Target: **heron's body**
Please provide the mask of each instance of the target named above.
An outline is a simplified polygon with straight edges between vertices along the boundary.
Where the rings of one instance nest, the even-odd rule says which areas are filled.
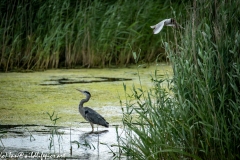
[[[91,96],[91,94],[87,91],[83,91],[76,89],[87,96],[86,97],[86,98],[81,100],[79,104],[79,111],[82,116],[83,116],[86,121],[90,122],[92,129],[92,133],[94,130],[94,126],[92,125],[96,124],[107,127],[109,127],[109,123],[98,113],[94,110],[88,107],[83,107],[83,104],[89,101],[89,100]]]
[[[153,32],[154,34],[158,34],[163,28],[165,26],[171,26],[176,27],[177,25],[177,24],[174,19],[165,19],[161,21],[157,24],[152,26],[149,26],[154,29]]]

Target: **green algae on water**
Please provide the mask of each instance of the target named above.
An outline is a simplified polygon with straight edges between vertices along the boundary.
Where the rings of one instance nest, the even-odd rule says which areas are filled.
[[[88,90],[92,96],[89,102],[84,105],[92,108],[104,116],[110,124],[120,124],[122,120],[122,113],[120,104],[120,100],[125,100],[125,95],[123,87],[123,82],[127,87],[127,92],[130,96],[132,84],[136,87],[140,87],[139,77],[140,75],[141,86],[146,90],[152,87],[151,76],[154,76],[156,69],[159,75],[172,75],[171,65],[163,64],[158,66],[151,66],[147,68],[141,68],[137,69],[136,67],[129,68],[103,69],[65,69],[49,70],[42,72],[20,73],[13,72],[9,73],[0,73],[0,123],[3,124],[22,125],[26,124],[51,125],[47,112],[52,113],[54,110],[60,118],[57,123],[58,125],[67,126],[71,125],[74,126],[85,126],[89,127],[89,123],[78,123],[81,122],[85,122],[78,112],[78,107],[79,101],[86,97],[76,90],[76,88],[83,90]],[[61,79],[79,81],[89,81],[99,79],[98,77],[105,77],[121,79],[118,81],[113,81],[85,83],[72,83],[57,85],[41,85],[48,81]]]

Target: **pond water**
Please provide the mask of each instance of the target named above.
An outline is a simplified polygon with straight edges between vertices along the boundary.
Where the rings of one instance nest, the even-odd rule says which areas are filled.
[[[116,128],[112,127],[108,129],[101,129],[93,133],[89,133],[89,128],[73,128],[63,127],[41,126],[29,126],[12,126],[9,128],[3,128],[8,131],[7,135],[2,137],[1,140],[3,146],[0,155],[0,159],[8,158],[12,157],[13,158],[42,159],[49,159],[52,157],[64,159],[113,159],[115,155],[114,154],[118,152],[118,148],[112,145],[117,145],[117,135]],[[118,133],[123,135],[122,133],[122,129],[118,129]]]
[[[171,65],[163,64],[152,65],[145,68],[129,67],[131,68],[90,69],[65,69],[49,70],[42,72],[16,73],[17,72],[4,73],[0,73],[0,158],[10,152],[15,153],[24,152],[27,156],[33,152],[53,153],[64,154],[64,156],[70,158],[77,157],[83,159],[100,159],[103,157],[110,159],[113,155],[109,146],[117,143],[116,125],[121,130],[122,110],[120,104],[120,99],[124,102],[126,94],[131,94],[131,89],[133,84],[137,88],[141,88],[146,91],[153,86],[151,79],[156,73],[158,78],[172,75],[172,70]],[[110,128],[98,127],[99,134],[89,134],[91,127],[81,116],[78,111],[78,107],[79,101],[86,97],[75,89],[88,90],[92,96],[90,100],[84,105],[92,108],[102,115],[110,124]],[[53,139],[61,137],[58,145],[56,139],[53,146],[49,147],[52,141],[51,135],[55,136]],[[50,115],[54,113],[55,118],[59,117],[56,122],[52,121]],[[127,85],[127,93],[124,92],[123,84]],[[58,132],[51,133],[56,127]],[[70,153],[70,146],[72,146],[72,156]],[[61,134],[55,134],[61,131]],[[69,143],[73,141],[76,143]]]

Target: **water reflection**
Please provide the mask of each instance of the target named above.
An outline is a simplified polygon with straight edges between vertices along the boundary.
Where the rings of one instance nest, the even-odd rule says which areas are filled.
[[[48,156],[50,155],[55,156],[61,156],[66,158],[89,159],[113,159],[113,155],[112,151],[117,151],[117,149],[110,146],[117,143],[117,139],[116,128],[109,128],[107,131],[103,128],[98,128],[94,133],[90,133],[91,128],[71,128],[73,129],[68,128],[58,127],[59,134],[52,135],[51,131],[52,127],[36,126],[22,126],[20,127],[13,127],[3,129],[9,134],[6,136],[1,136],[2,146],[0,142],[0,152],[2,155],[11,153],[13,155],[19,155],[20,152],[26,156],[39,156],[43,155]],[[33,138],[35,139],[30,141],[30,133]],[[47,134],[46,130],[50,131]],[[120,129],[117,130],[121,131]]]
[[[100,146],[99,147],[101,138],[102,140],[103,134],[107,134],[108,130],[104,130],[100,131],[90,132],[84,133],[79,135],[79,142],[81,146],[82,144],[82,149],[86,150],[85,151],[84,155],[88,157],[89,158],[94,155],[95,158],[99,159],[100,155],[104,154],[104,155],[108,154],[108,152],[104,153],[105,151],[105,150],[102,145]],[[95,156],[93,152],[95,152],[97,153]],[[109,136],[111,135],[107,135],[105,136]],[[101,146],[101,150],[100,148]]]

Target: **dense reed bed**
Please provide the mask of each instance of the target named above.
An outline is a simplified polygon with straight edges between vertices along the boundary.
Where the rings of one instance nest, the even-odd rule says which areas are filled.
[[[173,66],[174,75],[172,80],[159,80],[156,75],[153,79],[155,87],[144,93],[141,88],[132,87],[133,93],[127,97],[126,102],[127,109],[123,109],[124,115],[123,120],[126,131],[126,138],[122,139],[121,151],[126,155],[132,159],[211,159],[215,160],[222,159],[239,159],[240,139],[240,56],[240,34],[239,30],[240,22],[238,16],[240,18],[239,1],[198,1],[194,0],[191,4],[186,5],[186,11],[190,17],[184,25],[185,29],[181,32],[176,31],[172,36],[175,37],[173,42],[163,42],[168,53]],[[162,83],[168,83],[168,88],[163,87]]]
[[[85,67],[107,67],[113,65],[123,66],[134,62],[132,54],[132,49],[137,50],[141,49],[140,61],[145,62],[153,62],[158,55],[165,59],[164,50],[160,44],[161,39],[166,39],[166,31],[172,31],[169,29],[164,30],[161,37],[152,35],[152,31],[149,26],[154,24],[164,18],[171,16],[171,7],[179,5],[176,3],[171,4],[171,1],[132,1],[120,0],[116,1],[86,0],[77,1],[65,0],[48,0],[44,1],[30,0],[1,0],[0,29],[0,69],[6,71],[16,69],[42,69],[64,67],[71,68],[77,65]]]

